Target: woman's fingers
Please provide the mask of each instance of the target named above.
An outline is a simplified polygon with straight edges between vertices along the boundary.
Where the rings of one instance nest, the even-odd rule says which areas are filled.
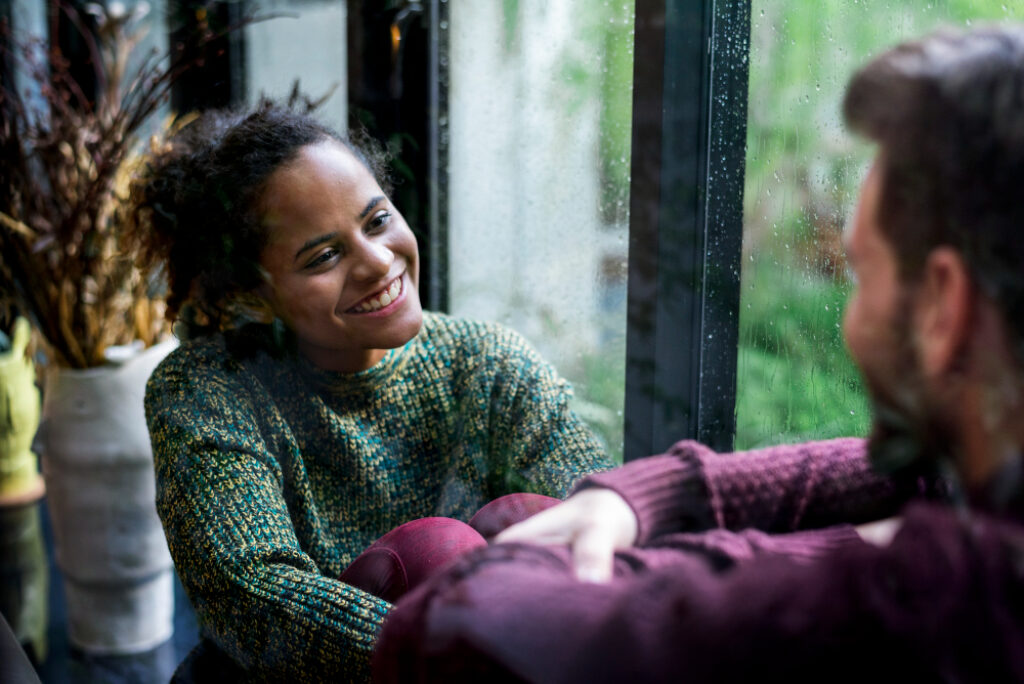
[[[603,584],[611,579],[615,546],[613,537],[609,534],[609,530],[596,526],[592,526],[581,532],[574,541],[571,548],[574,570],[578,580]]]
[[[494,539],[495,543],[518,542],[553,545],[569,543],[573,539],[578,518],[572,499],[568,501],[538,513],[523,521],[507,528],[498,534]]]
[[[593,488],[581,491],[563,502],[504,530],[495,539],[496,543],[519,542],[552,545],[567,545],[571,547],[574,570],[578,580],[606,583],[611,577],[615,550],[630,547],[636,539],[638,526],[635,514],[627,502],[611,489]]]
[[[591,496],[584,496],[580,499],[572,497],[565,502],[531,517],[502,531],[494,538],[496,543],[519,542],[552,545],[571,545],[574,572],[579,580],[604,583],[610,579],[615,545],[614,535],[615,525],[608,525],[600,510],[594,510]]]

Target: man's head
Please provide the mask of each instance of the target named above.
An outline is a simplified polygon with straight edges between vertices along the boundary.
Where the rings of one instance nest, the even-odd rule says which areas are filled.
[[[848,342],[879,405],[875,434],[907,433],[930,454],[948,448],[963,451],[974,438],[962,420],[965,403],[992,402],[992,396],[981,397],[977,387],[999,375],[1019,378],[1024,362],[1024,84],[1024,26],[993,26],[966,32],[943,31],[897,47],[873,60],[852,77],[843,108],[849,126],[879,144],[879,152],[865,185],[847,244],[861,286],[848,307],[846,330]],[[986,345],[994,345],[991,356],[1005,367],[998,368],[978,352]],[[1017,402],[995,400],[995,409]],[[994,408],[974,406],[974,414]],[[908,460],[909,450],[894,460]]]

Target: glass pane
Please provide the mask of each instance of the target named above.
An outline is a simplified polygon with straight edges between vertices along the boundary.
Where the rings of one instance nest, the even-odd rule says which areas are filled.
[[[739,359],[737,374],[737,448],[826,437],[865,434],[869,424],[868,407],[858,374],[841,340],[841,318],[850,285],[841,244],[841,232],[852,211],[859,184],[873,151],[844,131],[839,108],[849,75],[871,56],[901,40],[917,36],[943,24],[964,26],[984,20],[1024,19],[1024,6],[999,0],[907,0],[878,3],[820,0],[811,12],[801,0],[753,0]]]
[[[600,432],[612,452],[621,456],[625,341],[629,158],[631,111],[633,3],[622,0],[595,2],[591,0],[506,0],[502,2],[453,2],[450,11],[450,170],[449,203],[451,311],[455,314],[501,322],[523,334],[575,387],[578,412]]]
[[[346,3],[329,0],[264,0],[259,3],[260,15],[279,15],[271,19],[255,22],[245,28],[244,72],[246,76],[245,92],[249,103],[254,103],[262,96],[286,98],[297,80],[303,94],[315,101],[327,97],[317,109],[317,117],[341,131],[347,126],[346,87]]]

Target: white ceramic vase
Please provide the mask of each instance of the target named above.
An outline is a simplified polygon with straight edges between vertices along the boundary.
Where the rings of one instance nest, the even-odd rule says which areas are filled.
[[[49,368],[45,378],[39,442],[49,510],[53,526],[56,562],[63,576],[70,642],[89,654],[123,654],[147,651],[171,637],[173,630],[173,566],[155,507],[155,482],[151,446],[144,413],[145,384],[158,362],[178,344],[173,340],[127,356],[121,363],[84,370]]]

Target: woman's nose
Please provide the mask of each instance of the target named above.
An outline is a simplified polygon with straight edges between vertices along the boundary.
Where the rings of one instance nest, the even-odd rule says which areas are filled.
[[[364,280],[372,280],[387,275],[395,258],[394,254],[388,246],[369,240],[364,240],[355,253],[355,262],[350,272],[353,277]]]

